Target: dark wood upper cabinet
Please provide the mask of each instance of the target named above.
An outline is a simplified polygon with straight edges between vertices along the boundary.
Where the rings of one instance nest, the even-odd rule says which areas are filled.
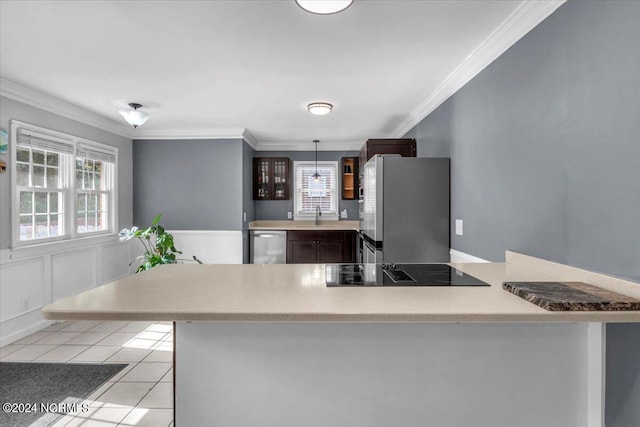
[[[358,199],[359,177],[359,161],[358,157],[342,157],[341,162],[342,188],[342,199],[347,200],[353,200]]]
[[[405,138],[403,139],[368,139],[362,147],[360,153],[360,168],[372,157],[377,154],[398,154],[404,157],[416,157],[416,139]]]
[[[253,200],[290,200],[290,158],[253,158]]]

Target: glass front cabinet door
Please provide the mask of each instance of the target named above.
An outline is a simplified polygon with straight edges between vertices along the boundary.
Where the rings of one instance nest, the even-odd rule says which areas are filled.
[[[290,186],[289,182],[290,174],[290,158],[253,158],[253,168],[254,200],[290,200]]]
[[[270,163],[270,159],[264,159],[254,158],[254,200],[270,200],[272,196],[270,189],[271,180],[270,179],[271,172]]]
[[[288,158],[272,158],[273,182],[273,200],[289,200],[289,164],[290,162]]]

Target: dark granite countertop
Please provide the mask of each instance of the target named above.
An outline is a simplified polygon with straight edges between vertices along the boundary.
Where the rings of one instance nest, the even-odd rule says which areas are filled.
[[[581,282],[504,282],[502,288],[516,295],[549,311],[613,311],[640,310],[640,300],[613,292]]]

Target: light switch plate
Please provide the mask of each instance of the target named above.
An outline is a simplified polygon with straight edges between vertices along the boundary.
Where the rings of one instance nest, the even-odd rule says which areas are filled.
[[[463,234],[463,220],[459,219],[456,219],[455,224],[455,231],[456,235],[458,235],[462,236]]]

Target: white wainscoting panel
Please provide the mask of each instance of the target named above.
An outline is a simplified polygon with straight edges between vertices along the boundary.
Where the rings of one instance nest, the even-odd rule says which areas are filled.
[[[186,259],[192,259],[193,254],[201,261],[206,264],[241,264],[243,260],[242,252],[243,246],[242,231],[212,230],[171,230],[170,233],[174,235],[175,244],[177,249],[183,252],[182,257]]]
[[[88,289],[95,287],[96,281],[96,252],[95,248],[91,248],[52,255],[52,278],[53,302],[67,296],[78,294]]]
[[[133,273],[129,265],[132,261],[132,257],[129,249],[130,245],[136,245],[136,242],[132,242],[120,243],[105,245],[99,248],[98,258],[103,261],[97,265],[103,269],[99,271],[98,277],[102,278],[101,283],[107,283],[118,279]]]
[[[20,248],[13,250],[0,250],[0,346],[6,345],[45,327],[54,322],[43,319],[40,310],[43,306],[67,296],[80,293],[102,284],[116,280],[133,272],[129,263],[144,251],[137,241],[119,242],[118,236],[110,235]],[[183,252],[183,258],[190,259],[194,254],[204,263],[242,264],[243,242],[241,231],[211,230],[202,231],[176,230],[171,232],[175,238],[176,247]]]
[[[43,307],[45,300],[45,286],[44,259],[36,259],[17,262],[3,266],[0,270],[0,322],[4,322],[33,310]]]
[[[66,296],[79,293],[130,274],[131,242],[119,242],[117,236],[111,235],[18,248],[14,250],[0,250],[0,346],[6,345],[41,329],[55,322],[43,319],[41,312],[41,307]]]

